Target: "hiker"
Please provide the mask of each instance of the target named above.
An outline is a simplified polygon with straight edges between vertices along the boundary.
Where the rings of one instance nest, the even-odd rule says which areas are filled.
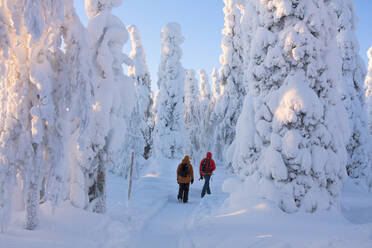
[[[206,158],[202,159],[199,170],[200,174],[200,180],[206,179],[201,193],[201,198],[203,198],[207,192],[207,194],[211,194],[211,193],[209,185],[209,182],[213,173],[213,172],[216,168],[214,160],[212,158],[212,153],[207,151]]]
[[[178,165],[177,172],[177,181],[179,185],[179,190],[178,197],[177,197],[179,201],[183,201],[185,204],[188,200],[188,196],[190,181],[192,185],[194,181],[194,177],[193,168],[190,162],[189,158],[190,157],[186,155],[182,161],[183,162]]]

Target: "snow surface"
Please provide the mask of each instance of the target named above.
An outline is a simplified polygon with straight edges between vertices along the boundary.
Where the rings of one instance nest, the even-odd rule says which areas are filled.
[[[140,248],[151,247],[155,248],[172,247],[214,247],[289,248],[293,247],[316,248],[330,247],[347,248],[353,247],[364,248],[372,248],[372,194],[364,193],[348,180],[342,192],[341,211],[318,211],[312,214],[301,212],[290,214],[285,213],[278,208],[275,203],[257,197],[257,186],[246,182],[242,182],[223,171],[223,164],[217,164],[217,169],[211,181],[212,194],[200,199],[200,193],[204,182],[196,180],[190,188],[189,200],[187,204],[179,203],[176,198],[178,188],[175,173],[179,161],[165,160],[153,161],[140,179],[134,181],[131,201],[127,201],[128,182],[117,176],[110,174],[108,178],[107,199],[107,213],[103,215],[92,213],[73,207],[67,202],[56,208],[53,215],[50,203],[42,204],[40,212],[40,224],[37,229],[31,232],[23,229],[23,211],[17,211],[8,230],[0,235],[0,247],[13,248],[25,247],[30,248],[60,248],[81,247],[100,248],[133,247]]]

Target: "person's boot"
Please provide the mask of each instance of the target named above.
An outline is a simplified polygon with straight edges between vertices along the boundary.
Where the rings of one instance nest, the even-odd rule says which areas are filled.
[[[183,197],[183,203],[187,203],[188,201],[188,193],[189,192],[185,191]]]

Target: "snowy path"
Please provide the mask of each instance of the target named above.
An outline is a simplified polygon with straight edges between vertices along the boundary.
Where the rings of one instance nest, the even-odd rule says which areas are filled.
[[[204,181],[197,181],[198,176],[196,173],[194,185],[190,185],[189,200],[186,204],[178,202],[176,198],[178,190],[178,186],[173,172],[169,177],[160,176],[156,178],[151,178],[151,180],[142,179],[142,190],[150,188],[155,184],[157,186],[152,193],[146,192],[147,197],[158,197],[158,201],[164,203],[161,209],[155,212],[154,215],[145,221],[143,229],[138,232],[133,238],[133,247],[194,247],[192,239],[189,234],[189,231],[198,215],[198,211],[203,201],[207,201],[207,198],[212,197],[207,195],[205,198],[201,199],[200,195]],[[221,192],[221,184],[226,177],[223,173],[213,175],[213,180],[211,183],[211,188],[213,195],[227,195]],[[156,191],[161,187],[165,192]],[[141,189],[136,193],[141,195]],[[195,174],[197,170],[194,168]]]
[[[139,242],[134,247],[178,247],[179,245],[180,239],[186,235],[186,230],[188,222],[193,212],[197,203],[195,198],[189,199],[191,200],[189,204],[181,204],[177,202],[174,198],[174,194],[169,196],[168,201],[164,208],[152,218],[148,222],[145,228],[139,233],[137,241]],[[190,193],[194,195],[195,189],[192,189]]]
[[[107,234],[100,241],[101,246],[107,248],[124,246],[129,247],[196,247],[191,234],[193,232],[195,224],[198,224],[202,217],[209,215],[213,207],[217,208],[228,195],[222,192],[221,186],[227,175],[222,171],[217,169],[216,174],[212,177],[211,184],[212,195],[207,195],[202,200],[200,196],[204,181],[199,181],[198,169],[194,167],[195,179],[194,184],[190,185],[189,200],[186,204],[178,202],[177,198],[178,188],[175,174],[177,163],[173,163],[165,166],[172,169],[163,173],[155,170],[134,181],[133,187],[132,198],[129,203],[126,202],[127,190],[127,183],[122,178],[110,175],[108,182],[108,212],[107,214],[108,222],[101,225],[102,232]]]
[[[157,162],[161,169],[154,169],[134,182],[131,202],[126,203],[128,183],[120,177],[109,174],[107,193],[107,214],[103,215],[91,213],[71,206],[67,201],[52,214],[49,204],[42,205],[40,225],[38,229],[32,232],[22,229],[24,212],[20,211],[15,217],[11,226],[7,232],[0,235],[0,248],[50,248],[52,243],[54,248],[76,248],[80,247],[101,248],[203,248],[211,247],[216,248],[232,247],[237,248],[351,248],[372,248],[372,194],[361,191],[350,183],[346,183],[342,195],[342,212],[320,211],[314,214],[299,212],[295,214],[285,214],[272,202],[250,196],[243,187],[241,192],[230,196],[222,191],[223,182],[230,176],[222,173],[221,165],[217,165],[216,175],[212,177],[211,186],[212,195],[208,195],[201,200],[200,195],[203,182],[196,180],[190,188],[188,204],[179,203],[176,198],[178,189],[175,173],[176,161]]]

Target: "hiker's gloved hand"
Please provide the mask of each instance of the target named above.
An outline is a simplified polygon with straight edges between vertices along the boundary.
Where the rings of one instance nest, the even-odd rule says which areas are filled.
[[[194,180],[193,178],[191,181],[191,184],[193,184]]]
[[[203,180],[203,176],[201,175],[199,179],[199,180]]]

